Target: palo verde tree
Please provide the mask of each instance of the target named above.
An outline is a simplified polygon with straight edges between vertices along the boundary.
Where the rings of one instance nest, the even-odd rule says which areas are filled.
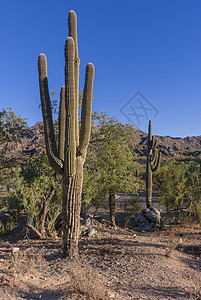
[[[92,92],[93,88],[94,70],[93,64],[89,63],[86,68],[85,79],[83,94],[81,118],[81,128],[79,128],[78,108],[79,96],[79,64],[80,62],[78,54],[77,33],[77,18],[74,11],[70,11],[68,16],[69,34],[65,44],[65,86],[61,87],[60,98],[59,125],[59,132],[58,145],[56,144],[52,116],[50,98],[48,89],[47,70],[47,61],[44,54],[40,54],[38,60],[40,92],[44,126],[47,153],[50,163],[55,171],[62,174],[62,179],[63,199],[62,203],[63,229],[63,257],[67,256],[72,257],[77,255],[78,251],[78,243],[80,227],[80,219],[81,199],[83,176],[83,165],[85,161],[87,149],[90,137],[91,127]]]
[[[27,222],[27,226],[32,228],[38,236],[40,238],[45,238],[49,234],[54,231],[54,223],[61,209],[61,190],[59,187],[61,183],[61,175],[56,173],[52,168],[49,163],[47,156],[43,151],[32,156],[29,160],[28,164],[22,164],[17,168],[12,171],[14,177],[15,175],[15,180],[13,180],[11,188],[8,193],[7,198],[7,202],[9,210],[18,211],[24,211],[28,218]]]
[[[150,119],[149,123],[148,136],[148,147],[147,154],[146,173],[146,202],[147,208],[151,208],[152,198],[152,172],[154,172],[159,168],[161,159],[161,155],[156,148],[158,143],[155,137],[153,136],[152,135],[152,124]]]
[[[102,113],[96,117],[98,120],[98,126],[94,126],[92,132],[85,169],[85,174],[83,200],[90,205],[97,206],[103,202],[108,196],[109,204],[111,225],[115,227],[115,213],[116,193],[119,192],[129,193],[128,192],[136,193],[139,187],[138,180],[136,173],[137,164],[134,160],[134,151],[137,141],[137,135],[133,127],[128,125],[123,125],[112,118],[109,118],[105,112]]]
[[[16,115],[12,108],[4,108],[0,110],[0,182],[3,184],[7,184],[10,177],[9,173],[11,172],[12,168],[17,167],[21,163],[26,161],[26,157],[23,152],[23,138],[31,136],[31,130],[27,128],[27,124],[25,119],[20,116]]]
[[[178,222],[180,215],[184,216],[183,211],[188,212],[188,217],[192,216],[200,221],[201,221],[201,199],[200,195],[201,189],[201,181],[200,164],[192,161],[181,162],[173,160],[164,162],[160,169],[156,172],[155,181],[157,185],[158,190],[160,194],[160,202],[166,206],[167,213],[171,212],[175,212],[175,222]]]

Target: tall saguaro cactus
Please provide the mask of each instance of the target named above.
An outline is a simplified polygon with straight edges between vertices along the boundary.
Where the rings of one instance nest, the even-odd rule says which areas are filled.
[[[147,208],[151,208],[152,198],[152,172],[156,171],[159,168],[161,159],[161,155],[156,148],[158,143],[155,137],[153,136],[152,135],[152,124],[150,119],[149,123],[148,136],[148,150],[147,154],[146,173],[146,202]]]
[[[38,60],[39,77],[40,93],[43,117],[44,125],[46,148],[47,153],[50,163],[55,171],[62,174],[62,178],[63,200],[62,205],[63,227],[63,255],[71,257],[76,256],[78,252],[78,243],[80,227],[80,219],[81,199],[83,176],[83,165],[85,161],[87,149],[90,137],[91,127],[92,96],[94,73],[94,67],[92,63],[89,63],[86,68],[85,79],[83,94],[81,118],[81,126],[79,126],[78,112],[79,88],[79,62],[77,38],[77,18],[74,11],[70,11],[68,16],[69,36],[66,40],[65,47],[65,86],[61,87],[60,98],[59,121],[59,129],[58,146],[56,142],[52,117],[50,97],[48,89],[47,68],[47,60],[45,54],[40,54]]]

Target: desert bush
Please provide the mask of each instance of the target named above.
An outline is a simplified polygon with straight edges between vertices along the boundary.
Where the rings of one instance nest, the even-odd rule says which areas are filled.
[[[61,189],[58,188],[61,178],[54,172],[52,170],[45,154],[39,154],[41,155],[36,155],[30,159],[29,165],[24,165],[15,170],[15,180],[12,185],[8,193],[7,198],[8,209],[11,210],[24,211],[28,218],[28,223],[32,225],[40,234],[45,235],[46,233],[46,228],[48,228],[48,232],[51,233],[54,227],[54,222],[58,214],[58,210],[60,209],[61,205]]]
[[[38,252],[37,253],[33,253],[31,249],[24,250],[16,248],[14,248],[8,259],[8,263],[9,269],[10,269],[14,272],[22,275],[28,273],[36,271],[42,271],[44,267],[45,261],[44,256],[44,252],[43,248]]]
[[[82,200],[89,205],[99,207],[108,195],[110,209],[111,225],[115,227],[115,209],[116,193],[119,191],[127,193],[130,192],[135,193],[139,188],[139,180],[136,176],[136,170],[139,165],[134,160],[134,150],[139,139],[135,130],[132,125],[123,125],[113,118],[110,118],[104,110],[101,114],[97,114],[96,119],[98,126],[93,128],[92,129],[91,139],[89,144],[88,155],[86,160],[84,172],[83,195]]]
[[[157,184],[160,195],[159,201],[166,206],[167,212],[175,212],[175,219],[176,223],[186,222],[191,220],[191,218],[196,219],[201,223],[201,198],[200,194],[201,190],[201,179],[200,164],[193,162],[180,162],[172,160],[164,163],[162,167],[158,170],[155,177],[155,181]]]
[[[104,279],[94,270],[89,266],[90,267],[83,267],[78,264],[69,263],[70,282],[68,282],[62,286],[62,292],[64,296],[71,296],[71,298],[74,296],[78,295],[79,299],[84,299],[105,300],[110,299],[108,295],[108,293],[106,289],[106,283]]]

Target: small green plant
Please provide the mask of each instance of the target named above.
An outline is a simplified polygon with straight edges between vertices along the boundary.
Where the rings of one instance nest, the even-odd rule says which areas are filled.
[[[5,229],[4,225],[2,224],[0,228],[0,233],[3,234],[4,234],[6,230]]]

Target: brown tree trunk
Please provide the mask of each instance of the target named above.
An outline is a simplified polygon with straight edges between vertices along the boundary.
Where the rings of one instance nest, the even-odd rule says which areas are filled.
[[[83,178],[83,170],[84,158],[80,156],[76,160],[76,175],[69,177],[63,175],[63,197],[62,214],[63,236],[63,256],[66,257],[68,256],[70,258],[78,256],[78,243],[80,232],[80,220],[81,202],[81,198]]]
[[[54,195],[56,190],[56,187],[53,187],[52,185],[51,190],[49,194],[44,201],[43,206],[39,215],[39,231],[41,235],[41,236],[45,237],[46,235],[45,224],[46,216],[49,210],[48,209],[50,202]]]
[[[111,190],[109,192],[109,202],[110,212],[110,216],[111,226],[115,227],[116,226],[115,221],[115,203],[116,205],[115,196],[115,192]]]

